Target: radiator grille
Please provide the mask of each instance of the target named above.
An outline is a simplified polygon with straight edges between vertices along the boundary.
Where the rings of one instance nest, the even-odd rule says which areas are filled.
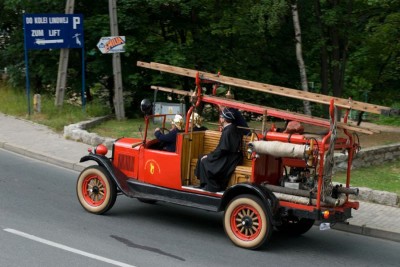
[[[118,157],[118,167],[120,170],[133,171],[134,165],[134,157],[129,155],[121,154],[119,154]]]

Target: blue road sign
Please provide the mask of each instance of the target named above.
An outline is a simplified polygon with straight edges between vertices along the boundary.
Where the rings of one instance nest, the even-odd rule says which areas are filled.
[[[23,18],[26,49],[49,49],[72,48],[83,48],[83,16],[80,14],[24,14]]]

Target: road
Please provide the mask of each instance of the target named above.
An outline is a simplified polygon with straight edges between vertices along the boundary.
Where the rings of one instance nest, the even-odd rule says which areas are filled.
[[[0,266],[32,267],[37,266],[135,266],[139,267],[156,266],[335,266],[398,266],[400,250],[400,243],[360,236],[333,230],[321,231],[316,227],[303,236],[295,238],[274,233],[272,240],[263,250],[251,251],[235,247],[225,235],[222,225],[222,215],[198,210],[164,204],[149,205],[123,196],[118,197],[116,204],[106,215],[92,215],[83,210],[76,198],[75,185],[78,173],[17,155],[0,149]]]

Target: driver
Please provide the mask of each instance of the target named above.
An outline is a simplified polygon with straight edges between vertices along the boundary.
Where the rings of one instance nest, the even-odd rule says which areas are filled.
[[[176,148],[176,137],[178,132],[182,131],[183,127],[183,117],[178,114],[177,113],[171,123],[172,125],[170,126],[172,126],[168,133],[164,133],[160,128],[156,128],[154,132],[155,137],[164,144],[163,150],[165,150],[171,152],[175,152]]]

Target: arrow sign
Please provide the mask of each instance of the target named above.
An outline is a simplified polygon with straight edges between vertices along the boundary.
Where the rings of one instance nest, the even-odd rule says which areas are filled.
[[[99,41],[97,45],[98,49],[104,54],[113,53],[118,53],[125,52],[125,47],[124,49],[125,43],[125,36],[111,36],[109,37],[102,37]]]
[[[36,42],[35,43],[39,45],[51,44],[58,43],[62,43],[65,41],[62,39],[47,40],[41,39],[36,39]]]

